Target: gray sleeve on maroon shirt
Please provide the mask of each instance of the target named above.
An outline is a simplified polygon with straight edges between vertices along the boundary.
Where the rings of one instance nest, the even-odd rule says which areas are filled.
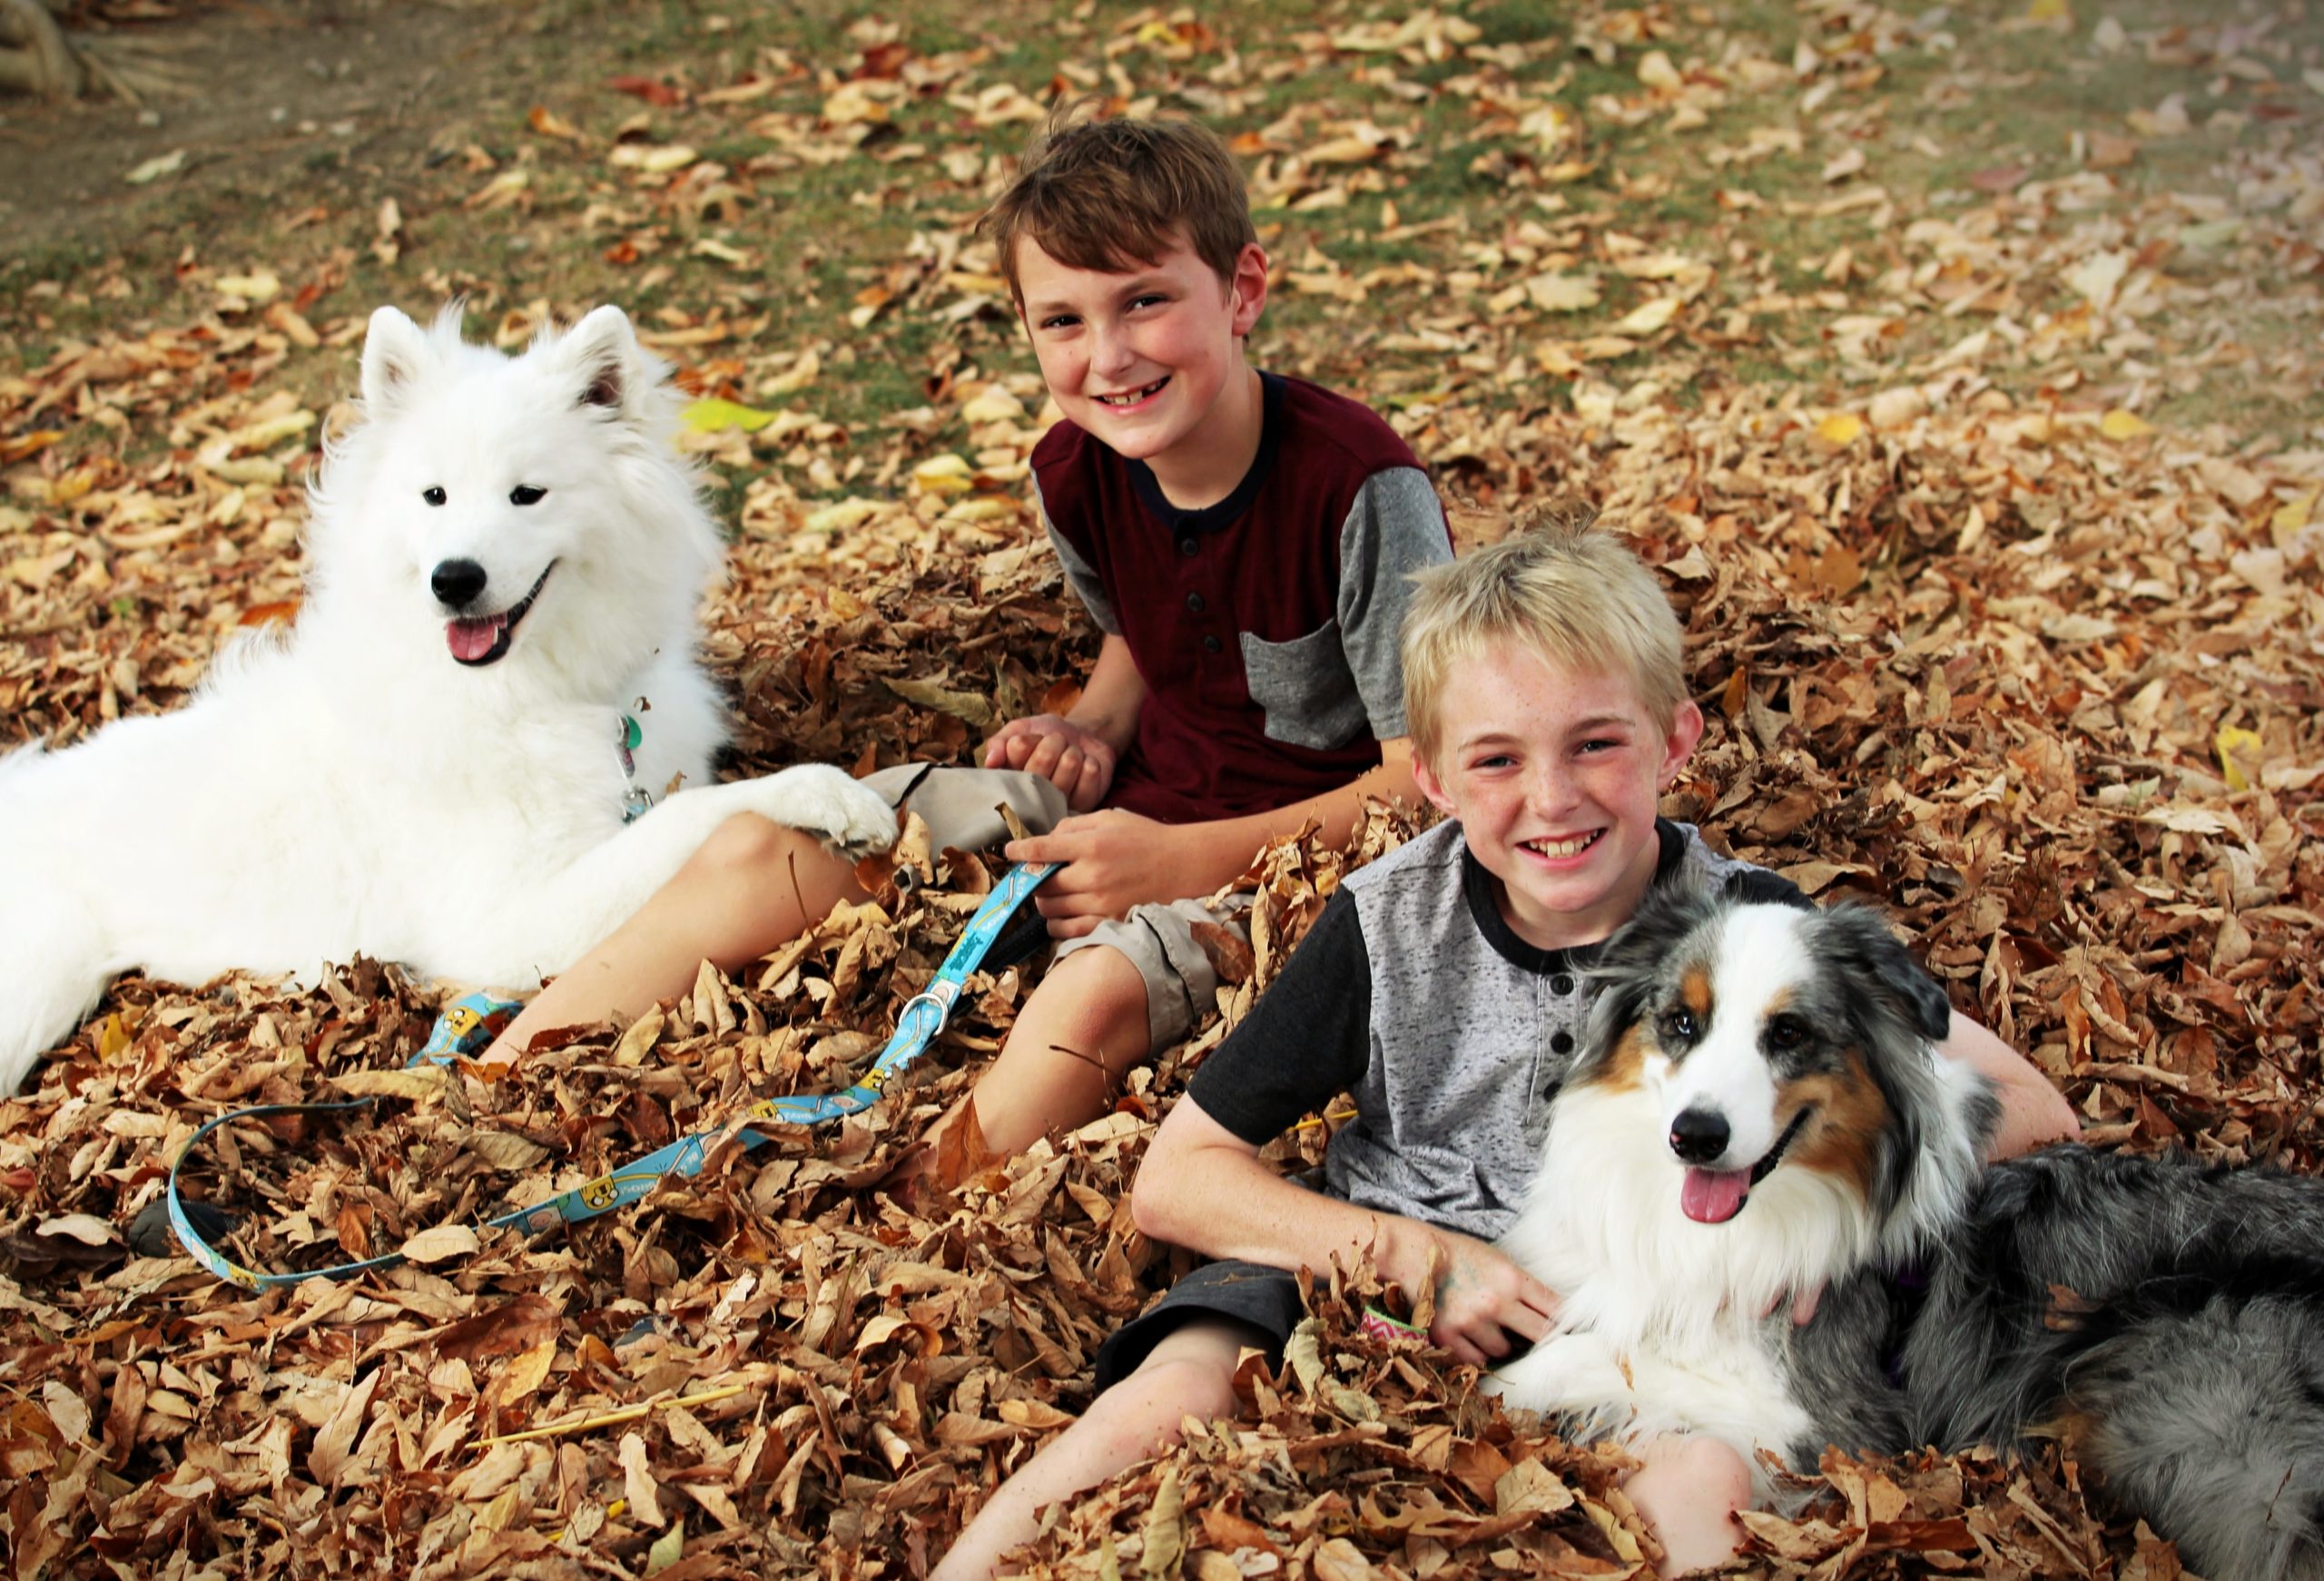
[[[1385,740],[1407,734],[1400,649],[1402,623],[1413,593],[1411,576],[1416,571],[1451,560],[1452,551],[1443,506],[1426,474],[1416,467],[1394,467],[1374,474],[1361,487],[1341,532],[1338,622],[1346,663],[1354,676],[1375,739]]]
[[[1109,635],[1120,635],[1120,622],[1093,565],[1064,537],[1051,518],[1036,480],[1033,489],[1042,525],[1059,558],[1068,582],[1100,631]]]

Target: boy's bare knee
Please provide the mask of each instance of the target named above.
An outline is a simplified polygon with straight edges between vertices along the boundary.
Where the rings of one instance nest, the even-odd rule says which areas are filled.
[[[1728,1514],[1749,1507],[1752,1497],[1752,1472],[1739,1453],[1725,1441],[1707,1437],[1693,1437],[1683,1441],[1676,1457],[1676,1469],[1689,1486],[1697,1489],[1707,1506],[1715,1505]]]
[[[1202,1421],[1236,1416],[1240,1405],[1234,1390],[1231,1366],[1222,1366],[1216,1359],[1200,1354],[1152,1358],[1118,1389],[1129,1388],[1150,1402],[1153,1412],[1163,1418],[1164,1443],[1176,1443],[1181,1436],[1181,1424],[1187,1416]]]
[[[755,813],[745,812],[731,815],[716,826],[697,849],[686,866],[699,872],[724,874],[738,871],[750,871],[776,865],[796,847],[796,833]]]

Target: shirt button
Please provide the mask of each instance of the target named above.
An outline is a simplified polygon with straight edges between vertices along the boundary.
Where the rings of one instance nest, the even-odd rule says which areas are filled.
[[[1220,639],[1215,635],[1206,635],[1202,640],[1202,647],[1206,653],[1216,654],[1222,651],[1223,645]]]
[[[1199,592],[1193,592],[1187,594],[1186,606],[1189,611],[1199,614],[1206,608],[1206,600]]]
[[[1177,542],[1178,551],[1184,556],[1192,557],[1198,552],[1199,543],[1196,537],[1190,535],[1180,537]]]
[[[1561,974],[1553,977],[1550,985],[1553,993],[1561,996],[1571,993],[1574,987],[1573,979],[1569,976]]]
[[[1571,1052],[1575,1041],[1570,1033],[1561,1030],[1553,1035],[1550,1041],[1551,1049],[1555,1054],[1563,1055]]]

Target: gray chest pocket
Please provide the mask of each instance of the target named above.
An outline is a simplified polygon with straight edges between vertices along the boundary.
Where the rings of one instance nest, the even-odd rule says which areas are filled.
[[[1249,695],[1264,712],[1267,738],[1314,750],[1329,750],[1344,745],[1369,728],[1369,717],[1345,655],[1337,622],[1333,619],[1314,633],[1282,643],[1268,643],[1245,632],[1240,639]]]

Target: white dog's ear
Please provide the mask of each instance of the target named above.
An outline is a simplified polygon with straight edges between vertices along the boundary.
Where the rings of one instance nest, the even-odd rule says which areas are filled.
[[[645,378],[635,336],[629,319],[618,307],[607,305],[591,310],[561,339],[558,353],[576,372],[578,403],[620,412],[630,405],[639,381]]]
[[[393,307],[382,306],[369,319],[361,360],[360,392],[364,407],[374,413],[397,406],[435,356],[425,333],[409,318]]]

